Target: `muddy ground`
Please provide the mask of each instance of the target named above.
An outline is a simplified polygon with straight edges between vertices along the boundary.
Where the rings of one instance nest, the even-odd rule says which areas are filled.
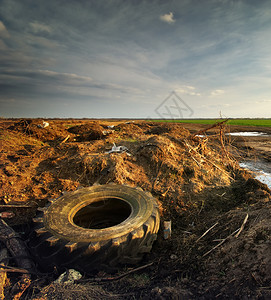
[[[47,120],[50,126],[42,128],[43,120],[9,120],[1,119],[0,124],[0,184],[0,212],[12,212],[14,216],[4,220],[11,226],[27,241],[32,225],[31,221],[36,212],[37,207],[43,207],[50,198],[56,198],[64,192],[74,190],[81,186],[89,186],[95,183],[105,184],[111,182],[139,186],[153,194],[159,201],[161,217],[161,228],[151,253],[137,266],[120,266],[118,274],[83,274],[88,281],[65,285],[57,285],[51,282],[58,277],[57,270],[52,274],[33,274],[31,284],[20,298],[25,299],[223,299],[271,299],[271,259],[270,190],[263,184],[253,179],[249,173],[239,168],[238,160],[255,159],[270,161],[270,138],[260,137],[247,139],[242,137],[229,137],[224,133],[238,131],[261,131],[271,133],[271,128],[230,126],[216,127],[207,131],[208,137],[199,137],[194,134],[209,126],[194,124],[165,124],[140,121],[108,120],[99,121],[87,120]],[[19,280],[20,276],[9,272],[4,295],[11,297],[13,284]],[[172,239],[163,240],[163,220],[172,220]],[[128,151],[121,153],[106,153],[112,148],[113,143],[127,147]],[[134,270],[140,266],[146,267],[138,271]],[[127,275],[120,279],[118,275]]]

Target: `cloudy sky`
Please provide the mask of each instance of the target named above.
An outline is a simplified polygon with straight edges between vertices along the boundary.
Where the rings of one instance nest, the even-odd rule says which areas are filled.
[[[150,0],[95,0],[0,0],[0,117],[94,117],[98,118],[105,117],[156,118],[162,116],[199,117],[271,117],[271,0],[178,0],[174,1]]]

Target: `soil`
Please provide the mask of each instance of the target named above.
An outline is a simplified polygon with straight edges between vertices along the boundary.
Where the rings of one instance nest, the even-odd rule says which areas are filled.
[[[229,131],[259,131],[271,133],[271,128],[261,128],[233,126],[218,126],[207,131],[208,137],[198,137],[196,133],[207,128],[209,125],[165,123],[119,120],[66,120],[62,119],[46,120],[50,126],[43,128],[41,119],[23,120],[0,119],[0,184],[0,212],[13,212],[12,217],[4,219],[27,241],[37,208],[45,206],[49,198],[56,198],[63,193],[75,190],[79,187],[112,182],[134,186],[139,186],[144,190],[149,191],[159,200],[161,217],[161,228],[151,253],[146,256],[139,266],[120,266],[118,274],[83,274],[84,279],[73,284],[57,284],[53,282],[59,276],[59,269],[52,274],[33,274],[31,286],[23,293],[22,299],[105,299],[110,298],[127,299],[271,299],[271,249],[270,245],[271,231],[270,221],[271,216],[270,191],[267,186],[252,178],[251,174],[239,168],[238,160],[258,158],[269,162],[271,158],[270,138],[264,137],[243,138],[224,135]],[[7,298],[12,296],[12,285],[19,280],[20,275],[8,274],[10,284],[6,283],[5,292]],[[172,234],[170,239],[165,240],[163,234],[163,221],[172,220]],[[128,149],[120,153],[109,153],[114,143],[118,146],[123,146]],[[144,266],[139,270],[135,269],[140,266]]]

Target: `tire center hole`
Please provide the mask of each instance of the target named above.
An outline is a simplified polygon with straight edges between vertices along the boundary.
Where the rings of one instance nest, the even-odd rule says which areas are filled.
[[[89,229],[101,229],[111,227],[121,223],[129,217],[131,213],[131,206],[124,201],[118,198],[105,198],[105,199],[94,202],[82,208],[75,214],[73,218],[73,222],[78,226]]]

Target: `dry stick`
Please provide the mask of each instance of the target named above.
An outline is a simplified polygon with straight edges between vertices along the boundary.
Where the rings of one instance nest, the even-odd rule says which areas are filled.
[[[211,253],[211,252],[217,248],[221,245],[232,236],[239,230],[240,230],[240,228],[236,230],[224,239],[218,244],[210,250],[203,255],[202,257],[204,257]]]
[[[200,163],[192,156],[190,157],[197,163],[199,167],[201,167],[201,163]]]
[[[68,135],[64,140],[59,143],[59,145],[60,145],[66,142],[70,137],[70,135]]]
[[[7,266],[0,264],[0,272],[10,272],[15,273],[30,274],[30,272],[28,270],[19,268],[15,268]]]
[[[146,268],[154,264],[152,263],[154,262],[147,264],[131,270],[125,273],[115,277],[99,278],[81,279],[77,280],[76,283],[89,282],[102,282],[113,281],[121,279],[124,277],[128,276],[130,274]]]
[[[228,158],[229,158],[228,155],[227,151],[226,151],[223,139],[222,128],[221,124],[220,127],[219,137],[222,150],[222,151],[227,157]]]
[[[207,230],[197,239],[195,243],[197,243],[211,230],[219,223],[217,222],[213,225]]]
[[[202,159],[211,164],[222,172],[227,176],[232,179],[233,179],[226,171],[222,169],[214,163],[199,153],[190,145],[186,142],[185,144],[189,149],[194,151],[195,153],[201,157],[201,159]]]
[[[2,208],[6,208],[4,209],[9,208],[33,208],[33,206],[27,205],[19,205],[15,204],[17,205],[0,205],[0,210]]]
[[[213,128],[220,126],[228,121],[230,119],[226,119],[226,120],[221,121],[223,122],[218,122],[212,125],[205,129],[199,131],[189,136],[193,137],[197,135],[200,135]]]
[[[229,151],[226,150],[223,137],[224,135],[224,131],[222,135],[222,129],[224,129],[222,125],[220,125],[220,141],[223,153],[224,153],[229,161],[233,161],[232,160],[229,155]]]
[[[208,162],[218,169],[225,174],[225,175],[234,180],[226,171],[222,169],[214,163],[208,159],[202,156],[202,159],[206,160]]]
[[[248,219],[248,214],[247,214],[239,230],[235,236],[237,238],[240,234],[244,228],[245,225]]]

